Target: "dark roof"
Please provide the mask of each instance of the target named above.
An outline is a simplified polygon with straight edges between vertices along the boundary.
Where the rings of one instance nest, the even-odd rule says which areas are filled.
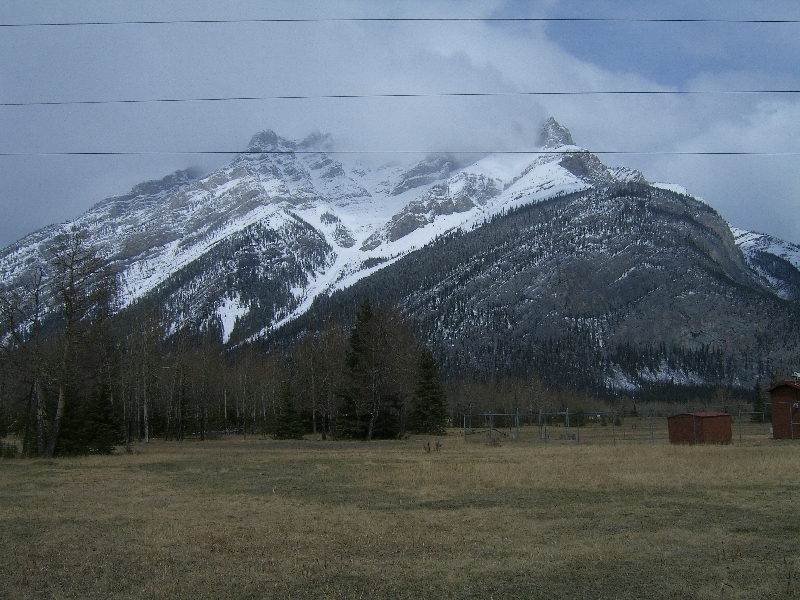
[[[791,387],[796,389],[800,389],[800,380],[789,379],[791,380],[784,380],[779,382],[767,389],[767,392],[771,392],[777,388],[785,386]]]
[[[671,418],[682,416],[691,416],[701,418],[714,417],[727,416],[731,416],[727,413],[712,411],[700,411],[698,412],[687,412],[674,415]]]

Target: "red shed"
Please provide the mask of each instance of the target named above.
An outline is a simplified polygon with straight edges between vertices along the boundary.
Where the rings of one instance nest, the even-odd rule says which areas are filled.
[[[771,397],[773,439],[800,439],[800,380],[784,380],[767,389]]]
[[[731,418],[730,414],[710,411],[703,412],[688,412],[668,417],[669,441],[673,444],[706,444],[710,443],[723,444],[729,444],[732,440]]]

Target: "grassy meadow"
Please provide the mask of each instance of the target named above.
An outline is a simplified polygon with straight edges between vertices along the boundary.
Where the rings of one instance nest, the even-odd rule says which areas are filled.
[[[0,598],[800,598],[800,443],[768,440],[761,427],[748,424],[741,443],[734,423],[734,444],[727,446],[671,446],[666,443],[665,419],[658,420],[652,433],[644,418],[636,426],[583,428],[580,442],[560,440],[555,426],[542,442],[538,428],[524,431],[519,444],[500,434],[500,445],[489,445],[480,431],[464,440],[456,429],[442,439],[441,451],[424,452],[422,438],[386,442],[274,441],[252,436],[230,436],[211,441],[134,443],[131,453],[77,458],[0,460]]]

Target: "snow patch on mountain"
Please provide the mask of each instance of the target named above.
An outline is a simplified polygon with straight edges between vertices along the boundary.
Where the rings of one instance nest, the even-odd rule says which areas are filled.
[[[122,272],[120,278],[121,297],[120,302],[123,307],[142,297],[165,281],[174,273],[200,257],[217,243],[259,221],[269,222],[270,226],[277,228],[285,221],[287,215],[271,206],[260,206],[233,220],[199,238],[196,243],[186,244],[184,239],[173,240],[167,245],[151,250],[151,255],[134,263]]]
[[[737,245],[744,251],[746,255],[756,251],[761,251],[769,253],[784,259],[790,263],[796,268],[800,269],[800,246],[775,238],[766,234],[741,229],[731,226],[731,230]]]
[[[237,319],[244,316],[248,313],[249,308],[241,303],[241,299],[238,295],[233,297],[227,297],[223,298],[222,305],[216,310],[222,325],[223,343],[227,343],[229,340]]]
[[[702,385],[706,384],[705,380],[696,373],[690,372],[683,369],[673,369],[664,358],[656,369],[647,368],[640,371],[638,375],[641,380],[651,383],[669,383],[683,386]]]
[[[651,184],[652,186],[657,188],[662,189],[683,195],[691,195],[686,188],[680,185],[676,184],[660,182],[656,182]]]
[[[61,232],[73,225],[87,229],[94,244],[104,247],[119,275],[122,307],[161,290],[163,285],[221,245],[237,239],[237,258],[223,264],[202,267],[211,271],[190,276],[195,285],[181,292],[172,291],[175,307],[194,294],[218,294],[204,302],[221,319],[225,341],[258,303],[249,297],[247,302],[224,285],[243,254],[254,253],[252,260],[278,278],[291,271],[284,290],[290,297],[287,305],[274,306],[274,316],[263,324],[262,334],[305,312],[317,297],[346,287],[456,229],[469,230],[517,207],[611,183],[647,183],[640,171],[623,167],[609,168],[588,151],[575,145],[568,130],[551,119],[543,127],[541,152],[486,155],[465,166],[451,155],[374,155],[334,154],[331,135],[316,133],[297,143],[266,130],[252,137],[247,151],[205,178],[189,172],[174,173],[161,180],[138,185],[128,194],[101,202],[72,223],[39,230],[0,253],[0,276],[5,284],[20,280],[36,263],[43,263],[47,245]],[[799,267],[800,248],[763,235],[733,230],[742,250],[770,252]],[[298,234],[288,231],[298,219],[311,228]],[[654,186],[687,195],[682,186],[659,183]],[[775,284],[775,272],[762,266],[760,272]],[[303,260],[293,253],[305,249],[315,249]],[[203,275],[205,287],[196,284]]]
[[[777,295],[787,300],[800,301],[800,246],[775,238],[766,234],[731,227],[735,242],[743,253],[749,265]]]
[[[655,368],[645,368],[635,374],[626,373],[618,366],[613,366],[605,379],[605,384],[608,389],[616,390],[622,392],[633,392],[640,389],[642,383],[666,383],[684,386],[702,386],[708,383],[699,374],[683,369],[671,368],[665,359]]]

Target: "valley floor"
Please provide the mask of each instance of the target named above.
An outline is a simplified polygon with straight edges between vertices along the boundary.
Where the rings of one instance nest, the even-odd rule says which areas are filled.
[[[797,598],[800,594],[800,442],[769,441],[760,427],[748,427],[741,444],[734,425],[734,444],[727,446],[668,446],[661,419],[652,438],[643,419],[645,437],[610,440],[611,427],[596,428],[597,443],[567,443],[551,428],[550,443],[542,443],[536,430],[524,430],[521,441],[490,445],[478,433],[464,441],[457,429],[441,439],[441,451],[425,452],[421,437],[401,442],[350,443],[313,441],[279,441],[231,436],[212,441],[134,443],[130,454],[49,460],[0,459],[0,598]],[[582,430],[583,442],[592,431]]]

